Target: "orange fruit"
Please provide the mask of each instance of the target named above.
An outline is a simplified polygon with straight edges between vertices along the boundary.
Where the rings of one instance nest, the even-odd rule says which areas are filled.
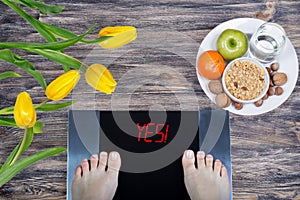
[[[202,76],[208,79],[213,80],[217,79],[221,77],[226,65],[224,60],[220,53],[216,51],[210,50],[204,52],[199,56],[197,65],[198,73]]]

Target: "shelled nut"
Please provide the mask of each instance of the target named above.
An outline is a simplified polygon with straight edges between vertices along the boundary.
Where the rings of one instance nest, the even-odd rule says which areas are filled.
[[[267,70],[269,75],[271,75],[271,68],[270,67],[266,67]]]
[[[275,92],[273,87],[269,87],[268,93],[267,91],[268,96],[273,96]]]
[[[254,103],[256,107],[258,107],[262,106],[263,102],[262,98],[261,100],[258,101]]]
[[[235,109],[240,110],[243,108],[243,104],[242,103],[234,102],[233,103],[233,104],[235,108]]]
[[[277,71],[279,68],[279,63],[275,62],[276,63],[272,63],[270,67],[272,71]]]
[[[264,100],[268,99],[269,96],[267,92],[263,97],[262,100]]]
[[[283,88],[281,87],[276,87],[275,90],[275,94],[279,96],[282,95],[283,91]]]
[[[270,79],[269,84],[269,86],[273,87],[274,85],[273,81],[274,80]]]

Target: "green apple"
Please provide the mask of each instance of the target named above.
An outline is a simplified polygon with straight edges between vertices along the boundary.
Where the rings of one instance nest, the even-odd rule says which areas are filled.
[[[223,56],[223,58],[229,61],[243,56],[246,52],[248,48],[248,43],[247,36],[242,32],[238,30],[234,29],[227,29],[222,32],[218,38],[217,43],[217,49],[219,53]]]

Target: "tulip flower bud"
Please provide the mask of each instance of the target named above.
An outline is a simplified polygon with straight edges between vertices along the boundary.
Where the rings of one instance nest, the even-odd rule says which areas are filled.
[[[136,28],[131,26],[116,26],[112,27],[106,27],[100,30],[98,37],[107,36],[114,36],[104,41],[99,43],[100,46],[106,49],[113,49],[118,48],[127,44],[136,39],[137,35],[136,30]]]
[[[111,94],[115,89],[115,87],[117,84],[113,77],[109,71],[106,67],[100,64],[92,64],[87,70],[85,75],[86,81],[91,87],[95,88],[95,89],[107,94]]]
[[[16,102],[14,108],[14,118],[16,123],[18,127],[23,128],[29,128],[33,127],[36,121],[36,113],[34,108],[32,102],[30,95],[26,92],[21,92],[17,97]]]
[[[61,75],[51,82],[46,89],[46,96],[50,99],[56,101],[60,100],[64,98],[71,92],[78,82],[80,78],[80,74],[79,71],[75,70],[71,70]]]

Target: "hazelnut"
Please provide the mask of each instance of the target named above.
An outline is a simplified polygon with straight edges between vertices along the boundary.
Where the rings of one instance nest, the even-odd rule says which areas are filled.
[[[220,80],[213,80],[209,82],[208,86],[210,91],[214,94],[219,94],[223,92],[223,89],[222,84]]]
[[[270,67],[266,67],[267,70],[269,75],[271,75],[271,68]]]
[[[273,96],[275,92],[273,87],[269,87],[268,92],[267,91],[268,96]]]
[[[262,100],[264,100],[268,99],[269,96],[267,92],[263,97]]]
[[[284,73],[275,73],[274,75],[273,73],[272,80],[274,84],[274,85],[279,86],[280,86],[284,85],[287,81],[287,75]]]
[[[230,106],[232,102],[230,98],[228,96],[228,98],[227,102],[226,107]]]
[[[277,71],[279,68],[279,63],[275,62],[276,63],[272,63],[270,67],[272,71]]]
[[[269,84],[269,86],[273,87],[274,85],[273,81],[274,80],[270,79]]]
[[[230,105],[229,100],[231,103],[231,99],[224,93],[221,93],[217,95],[215,101],[216,101],[216,105],[220,108],[224,108],[229,106]]]
[[[281,87],[276,87],[275,90],[275,94],[279,96],[280,95],[283,93],[283,88]]]
[[[234,102],[233,103],[234,107],[238,110],[241,110],[243,108],[243,104],[242,103]]]
[[[263,102],[262,98],[261,100],[258,101],[254,103],[256,107],[258,107],[262,106]]]

